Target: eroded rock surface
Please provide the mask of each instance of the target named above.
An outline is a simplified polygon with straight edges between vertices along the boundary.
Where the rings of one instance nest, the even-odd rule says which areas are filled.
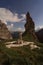
[[[8,30],[7,26],[3,23],[2,22],[0,19],[0,39],[9,39],[7,40],[12,39],[12,37],[9,31]]]
[[[23,36],[27,36],[24,38],[28,37],[28,33],[30,37],[31,35],[31,40],[33,37],[33,40],[37,40],[37,38],[35,32],[35,26],[34,22],[31,17],[29,13],[30,12],[27,12],[26,17],[25,29],[25,33],[24,31]]]

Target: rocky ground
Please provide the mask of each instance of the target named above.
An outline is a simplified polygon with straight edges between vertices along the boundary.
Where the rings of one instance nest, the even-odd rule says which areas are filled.
[[[19,44],[15,41],[11,41],[13,42],[7,42],[5,43],[7,48],[17,47],[26,46],[24,45],[29,45],[31,49],[38,48],[39,49],[41,48],[34,43],[35,42],[30,42],[24,41],[23,43],[19,43]],[[15,45],[15,43],[16,43],[16,44]]]

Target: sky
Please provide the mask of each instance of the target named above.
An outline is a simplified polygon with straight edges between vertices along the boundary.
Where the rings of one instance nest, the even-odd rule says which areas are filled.
[[[3,23],[4,22],[7,26],[10,31],[24,31],[25,30],[24,25],[26,22],[26,13],[29,12],[35,24],[35,29],[38,29],[43,28],[43,0],[0,0],[0,21],[1,19]]]

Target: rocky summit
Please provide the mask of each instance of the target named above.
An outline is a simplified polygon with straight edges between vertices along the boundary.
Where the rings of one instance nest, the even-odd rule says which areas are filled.
[[[6,40],[12,39],[12,37],[9,31],[8,30],[7,25],[6,27],[5,23],[3,23],[0,19],[0,39],[8,39]]]
[[[27,12],[26,17],[26,22],[24,26],[25,28],[25,32],[23,33],[23,37],[29,40],[31,36],[31,40],[34,39],[32,40],[37,40],[37,38],[35,32],[35,26],[34,22],[31,17],[29,13],[30,12]]]
[[[29,12],[28,11],[26,15],[26,19],[25,30],[26,32],[30,32],[30,34],[33,30],[34,32],[35,25],[31,17],[30,16]]]

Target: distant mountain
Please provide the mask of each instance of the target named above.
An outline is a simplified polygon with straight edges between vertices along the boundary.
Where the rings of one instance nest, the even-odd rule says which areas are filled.
[[[37,31],[36,34],[38,38],[39,42],[43,43],[43,29],[41,29]]]
[[[20,31],[13,31],[15,32],[11,32],[11,34],[14,40],[16,37],[18,40]],[[23,33],[22,30],[21,32]]]
[[[16,32],[11,32],[12,37],[14,38],[18,38],[19,36],[19,32],[15,31]]]

